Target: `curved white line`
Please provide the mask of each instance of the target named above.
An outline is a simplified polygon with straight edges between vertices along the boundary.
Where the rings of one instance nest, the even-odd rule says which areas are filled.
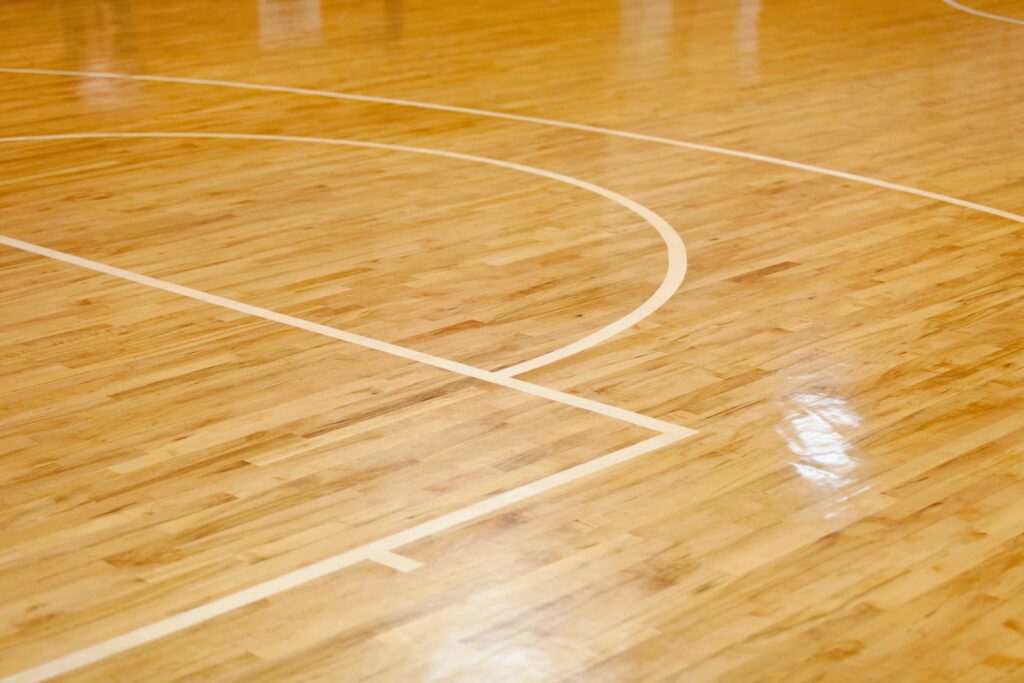
[[[279,135],[189,132],[126,132],[122,133],[78,133],[16,136],[0,138],[1,142],[126,138],[233,139],[313,143],[406,152],[476,162],[515,170],[574,186],[603,197],[629,210],[656,229],[666,246],[667,262],[664,278],[655,292],[633,311],[579,340],[548,353],[496,372],[500,376],[511,377],[573,355],[607,340],[647,317],[669,300],[683,282],[687,267],[686,248],[681,238],[668,222],[653,211],[632,199],[593,183],[555,172],[513,162],[449,151],[401,145],[327,138]]]
[[[1019,19],[1007,17],[986,12],[966,6],[954,0],[942,0],[945,4],[955,9],[981,17],[1012,24],[1024,25],[1024,19]]]
[[[837,170],[744,151],[601,127],[517,114],[399,99],[311,89],[206,79],[103,72],[17,68],[0,68],[0,73],[120,79],[235,88],[385,104],[480,116],[583,131],[733,157],[806,171],[872,186],[893,190],[1023,223],[1024,215],[1014,213],[973,202],[912,187]],[[506,376],[514,376],[572,355],[607,339],[650,314],[663,304],[664,300],[651,308],[652,302],[665,287],[664,282],[657,292],[640,307],[626,316],[627,324],[620,326],[616,322],[574,343],[545,355],[501,370]]]
[[[749,152],[596,126],[567,122],[544,118],[449,105],[435,104],[410,100],[310,89],[219,80],[103,72],[17,68],[0,68],[0,73],[122,79],[213,86],[284,93],[427,109],[516,121],[576,130],[666,145],[738,158],[811,172],[859,183],[897,191],[957,206],[1024,223],[1024,215],[1018,214],[950,196],[856,174]]]

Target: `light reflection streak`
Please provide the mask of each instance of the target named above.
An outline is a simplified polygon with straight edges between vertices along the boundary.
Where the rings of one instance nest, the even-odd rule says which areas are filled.
[[[833,489],[845,486],[853,481],[850,475],[855,471],[857,464],[850,456],[848,439],[840,429],[859,427],[861,418],[852,411],[845,399],[814,393],[798,393],[790,397],[797,406],[785,415],[783,423],[776,430],[785,440],[791,452],[802,459],[790,463],[800,476],[816,485]]]

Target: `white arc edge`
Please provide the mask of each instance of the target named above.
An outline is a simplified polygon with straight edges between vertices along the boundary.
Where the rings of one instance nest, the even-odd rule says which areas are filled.
[[[235,311],[337,339],[567,405],[659,432],[655,437],[494,496],[376,541],[204,604],[2,679],[0,683],[39,683],[184,630],[272,596],[329,575],[361,561],[373,561],[403,572],[415,570],[421,563],[392,552],[396,548],[442,532],[576,480],[672,444],[696,433],[691,429],[500,374],[265,309],[129,271],[6,236],[0,235],[0,244]],[[609,190],[568,176],[502,161],[449,152],[401,146],[317,138],[197,133],[87,133],[75,134],[10,137],[0,141],[36,141],[62,139],[164,137],[258,139],[289,141],[308,141],[415,152],[476,161],[523,170],[588,189],[626,206],[649,222],[655,218],[663,227],[658,229],[664,239],[670,232],[678,241],[679,255],[673,261],[673,245],[666,239],[669,250],[669,270],[680,269],[678,282],[685,272],[685,250],[674,229],[647,208]],[[598,335],[609,334],[610,325],[571,346],[593,341]]]
[[[508,120],[582,131],[647,142],[738,158],[811,172],[854,182],[892,190],[997,216],[1024,223],[1024,215],[1018,214],[950,196],[865,176],[751,152],[651,135],[539,117],[410,100],[312,89],[208,79],[105,72],[22,68],[0,68],[0,73],[95,78],[120,79],[221,87],[283,93],[417,108]]]
[[[489,513],[504,506],[682,439],[695,432],[668,424],[674,430],[627,448],[454,512],[392,536],[169,618],[4,679],[1,683],[33,683],[54,677],[216,617],[266,597],[324,576],[363,559],[375,560],[385,556],[380,553]],[[0,68],[0,72],[43,75],[123,79],[226,87],[395,105],[473,115],[571,129],[712,153],[797,169],[905,193],[1024,223],[1024,216],[953,197],[856,174],[749,152],[600,127],[516,114],[390,98],[309,89],[204,79],[61,70]],[[494,373],[295,319],[306,324],[296,326],[332,336],[368,346],[372,348],[483,379],[485,375],[495,379],[494,383],[524,391],[526,387],[552,391]],[[10,246],[121,277],[128,272],[1,236],[0,242]],[[229,308],[273,320],[289,317],[235,302]],[[158,288],[190,296],[196,291],[131,273],[130,280],[162,283]],[[1023,21],[977,11],[950,0],[943,0],[947,5],[963,11],[1004,22],[1019,23]],[[520,366],[513,366],[500,372],[508,373]],[[520,497],[506,500],[512,493]],[[199,293],[226,302],[231,301]],[[400,354],[388,349],[401,349]]]
[[[512,377],[574,355],[610,339],[648,317],[669,301],[682,284],[687,270],[687,256],[684,242],[674,228],[663,218],[647,207],[614,191],[587,181],[548,170],[508,161],[437,149],[343,139],[278,135],[189,132],[158,132],[112,133],[95,132],[42,135],[15,136],[0,138],[0,142],[16,142],[93,139],[179,138],[192,139],[229,139],[311,143],[406,152],[473,162],[506,168],[549,179],[580,188],[609,200],[632,212],[654,228],[665,244],[667,262],[662,282],[650,297],[626,315],[574,342],[537,357],[498,371],[501,376]]]
[[[1024,19],[1018,19],[995,14],[975,9],[964,5],[954,0],[942,0],[945,4],[955,9],[981,17],[1002,22],[1020,25],[1024,25]]]

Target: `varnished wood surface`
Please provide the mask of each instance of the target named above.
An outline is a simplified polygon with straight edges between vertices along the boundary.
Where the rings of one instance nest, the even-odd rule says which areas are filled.
[[[208,308],[136,285],[116,283],[32,256],[6,251],[2,276],[4,293],[4,320],[17,328],[5,334],[3,463],[5,513],[3,586],[22,588],[4,592],[6,666],[20,669],[39,648],[81,647],[215,597],[381,537],[476,500],[496,489],[514,487],[637,440],[639,430],[516,392],[477,386],[470,380],[245,317],[211,314]],[[47,618],[56,609],[64,618]]]
[[[201,132],[338,138],[440,149],[517,162],[592,182],[637,201],[666,219],[685,239],[690,266],[682,289],[652,317],[612,341],[524,376],[527,380],[699,430],[692,438],[400,549],[424,567],[405,573],[365,562],[65,675],[64,680],[685,681],[1016,681],[1024,677],[1024,259],[1021,222],[833,177],[646,142],[459,113],[211,86],[0,73],[0,137],[95,132]],[[644,439],[649,432],[600,415],[0,246],[0,676],[28,669]],[[322,2],[242,2],[14,1],[0,7],[0,66],[181,76],[345,91],[528,114],[719,145],[869,176],[1024,213],[1024,28],[957,11],[938,0],[891,3],[627,2]],[[622,207],[576,188],[503,168],[391,151],[255,140],[104,139],[0,142],[0,234],[492,371],[542,355],[627,314],[662,282],[666,249],[653,228]],[[976,10],[1024,18],[1020,3],[978,0]]]

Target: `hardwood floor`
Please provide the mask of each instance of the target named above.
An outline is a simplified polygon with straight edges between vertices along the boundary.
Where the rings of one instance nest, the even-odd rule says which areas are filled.
[[[1018,681],[1024,677],[1024,26],[983,15],[1024,19],[1024,5],[1010,0],[966,2],[973,14],[939,0],[900,3],[661,0],[506,2],[100,0],[10,1],[0,7],[0,556],[0,681],[895,681]],[[628,329],[604,341],[588,338],[620,320]]]

